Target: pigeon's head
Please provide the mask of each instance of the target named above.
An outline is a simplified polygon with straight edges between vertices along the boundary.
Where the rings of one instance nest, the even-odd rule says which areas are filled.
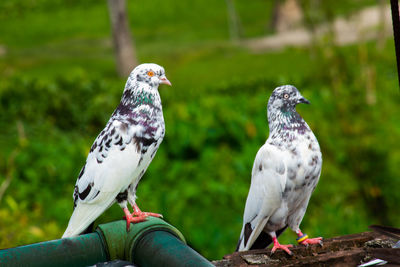
[[[156,64],[152,63],[146,63],[139,65],[131,72],[130,77],[132,79],[137,80],[135,81],[146,83],[153,87],[158,87],[158,85],[163,84],[171,85],[170,81],[166,77],[164,68]]]
[[[268,104],[268,109],[274,109],[278,110],[285,111],[295,110],[296,105],[300,103],[304,103],[309,104],[310,102],[305,98],[301,95],[297,88],[291,85],[285,85],[276,88],[270,97]]]

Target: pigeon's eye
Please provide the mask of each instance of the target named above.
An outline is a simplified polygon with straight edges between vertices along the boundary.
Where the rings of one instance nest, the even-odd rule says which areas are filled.
[[[288,99],[289,98],[289,94],[286,93],[283,95],[284,99]]]
[[[156,74],[152,71],[148,71],[147,74],[148,76],[152,77]]]

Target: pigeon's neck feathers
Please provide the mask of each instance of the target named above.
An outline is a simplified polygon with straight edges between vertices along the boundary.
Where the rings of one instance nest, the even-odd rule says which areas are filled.
[[[269,137],[273,139],[278,138],[287,140],[292,141],[296,138],[296,135],[303,135],[307,132],[311,131],[309,127],[302,117],[298,114],[295,108],[280,108],[274,109],[268,108]],[[283,137],[288,137],[288,136],[292,137],[288,139]]]
[[[127,83],[125,87],[121,101],[122,103],[127,104],[133,105],[134,107],[144,105],[158,106],[161,105],[161,101],[160,96],[158,92],[158,85],[151,85],[145,82],[141,82],[134,79],[133,83]]]
[[[129,78],[128,80],[123,93],[120,104],[117,109],[116,112],[122,115],[138,112],[141,110],[145,111],[147,113],[157,113],[162,112],[161,99],[157,89],[158,86],[151,86],[144,82],[132,81]]]

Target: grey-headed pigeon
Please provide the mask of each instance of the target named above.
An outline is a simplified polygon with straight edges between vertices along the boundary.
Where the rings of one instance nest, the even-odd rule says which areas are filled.
[[[289,226],[298,236],[297,242],[305,245],[318,243],[322,245],[322,237],[310,238],[301,231],[299,227],[307,208],[311,195],[319,180],[322,164],[322,157],[318,142],[310,128],[296,110],[296,105],[300,103],[309,103],[294,86],[286,85],[276,88],[273,92],[268,102],[268,112],[269,136],[264,145],[259,149],[253,165],[251,183],[244,211],[243,225],[237,248],[238,251],[265,248],[273,241],[272,254],[277,249],[281,249],[291,254],[289,248],[293,245],[281,245],[276,238]]]

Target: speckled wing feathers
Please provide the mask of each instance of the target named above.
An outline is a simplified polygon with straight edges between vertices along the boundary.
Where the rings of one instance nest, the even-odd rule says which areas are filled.
[[[78,201],[85,203],[89,203],[94,200],[101,190],[112,190],[115,188],[103,188],[105,180],[108,177],[100,174],[106,171],[102,169],[109,166],[108,162],[104,163],[102,162],[107,161],[108,156],[111,151],[116,152],[125,150],[126,146],[132,143],[133,135],[129,133],[128,129],[131,127],[127,124],[117,120],[112,120],[107,125],[105,129],[99,135],[94,142],[91,148],[85,165],[81,171],[76,183],[73,197],[74,199],[74,207],[76,206]],[[138,157],[141,150],[137,149]],[[131,155],[130,155],[130,157],[136,157]]]

